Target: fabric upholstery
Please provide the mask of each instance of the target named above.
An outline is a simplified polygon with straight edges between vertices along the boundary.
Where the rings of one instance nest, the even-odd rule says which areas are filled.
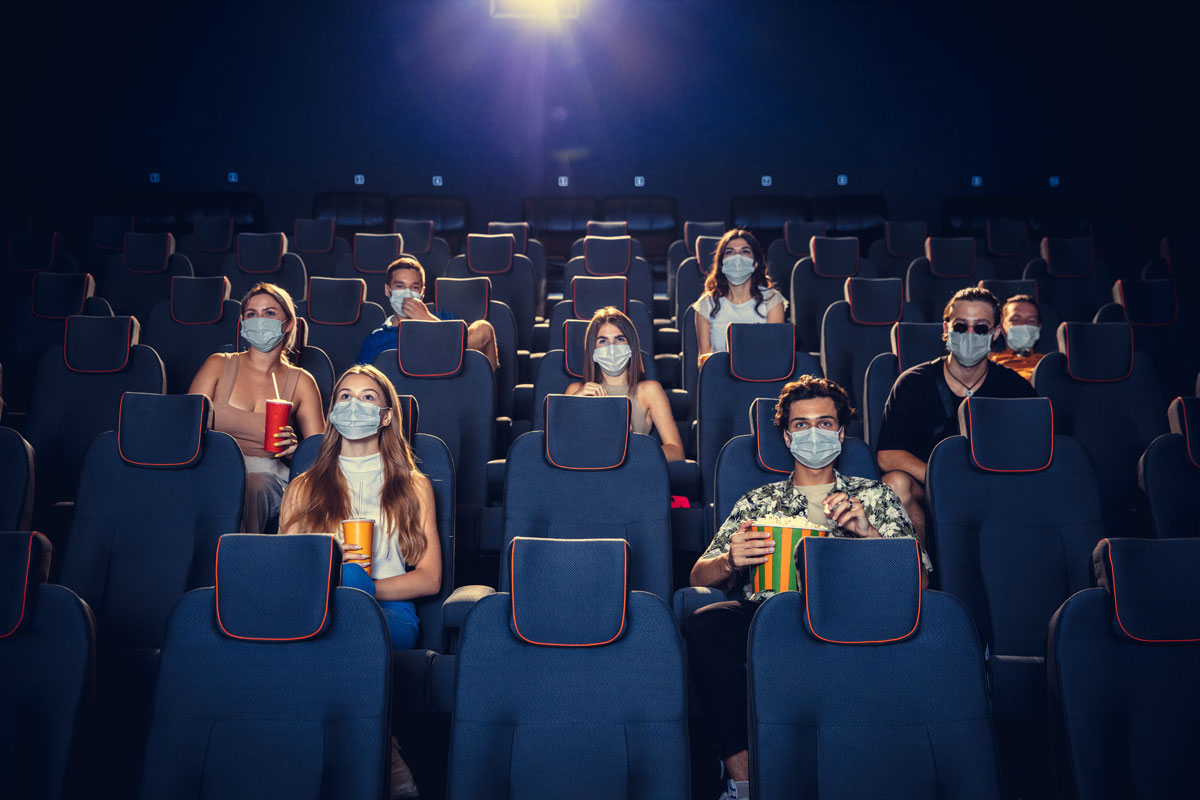
[[[213,412],[211,402],[204,394],[166,395],[126,392],[120,399],[117,430],[118,450],[123,461],[132,466],[154,469],[186,469],[194,466],[202,459],[205,433],[212,428]]]
[[[625,631],[629,552],[629,543],[623,539],[576,540],[515,537],[509,545],[509,559],[513,632],[526,643],[548,646],[594,647],[610,644],[620,638]],[[572,597],[589,597],[587,604],[572,603]],[[584,541],[587,548],[587,560],[579,558]]]

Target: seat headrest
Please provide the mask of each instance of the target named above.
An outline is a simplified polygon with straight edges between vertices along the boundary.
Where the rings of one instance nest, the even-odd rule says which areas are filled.
[[[187,325],[209,325],[220,321],[223,315],[223,303],[230,298],[231,286],[228,278],[224,276],[189,277],[181,276],[172,276],[170,291],[170,311],[172,319],[177,323]]]
[[[402,427],[406,441],[411,444],[417,431],[419,416],[419,405],[417,399],[412,395],[398,395],[398,407],[397,411],[400,415],[399,423]]]
[[[794,467],[794,459],[780,432],[773,422],[777,403],[777,398],[757,398],[751,402],[749,412],[751,432],[755,439],[756,462],[760,468],[766,471],[785,474],[790,474]]]
[[[211,402],[203,394],[166,395],[132,392],[124,392],[120,400],[117,436],[119,455],[125,463],[138,467],[157,469],[181,469],[193,466],[202,458],[205,431],[211,429],[213,416]]]
[[[239,271],[250,274],[267,274],[279,271],[284,254],[287,252],[287,238],[281,231],[276,233],[239,233],[236,238],[237,255],[236,260]]]
[[[874,645],[900,642],[914,635],[919,624],[922,601],[921,583],[923,568],[917,539],[907,537],[875,539],[804,537],[796,549],[797,572],[803,574],[802,590],[805,596],[805,621],[808,633],[826,643],[849,645]]]
[[[1193,466],[1200,469],[1200,398],[1190,397],[1177,397],[1170,404],[1168,410],[1168,419],[1171,432],[1179,435],[1184,439],[1186,455]]]
[[[1142,643],[1200,643],[1200,583],[1195,579],[1200,572],[1200,538],[1156,539],[1114,538],[1100,540],[1093,553],[1092,562],[1097,584],[1112,596],[1114,607],[1114,631],[1119,635]]]
[[[130,232],[125,234],[123,253],[124,268],[128,271],[141,274],[152,274],[164,272],[168,269],[170,257],[175,251],[176,245],[174,237],[171,233],[138,233]]]
[[[1134,365],[1134,344],[1132,327],[1127,323],[1093,323],[1065,322],[1060,324],[1057,333],[1058,348],[1066,357],[1068,374],[1075,380],[1086,382],[1117,382],[1127,379],[1132,373]]]
[[[335,239],[335,220],[332,218],[318,219],[296,218],[294,225],[294,232],[291,244],[293,251],[299,253],[327,253],[333,250]]]
[[[463,320],[436,321],[406,319],[397,326],[398,350],[398,363],[401,373],[409,377],[420,378],[438,378],[451,377],[459,373],[463,367],[467,335],[467,325]]]
[[[576,395],[548,394],[544,401],[546,457],[548,462],[559,469],[592,471],[613,469],[622,466],[627,455],[631,412],[630,400],[625,397],[585,397]]]
[[[330,624],[332,590],[340,584],[342,552],[334,537],[321,534],[269,535],[251,534],[224,534],[217,544],[215,600],[218,626],[224,635],[234,639],[259,642],[291,642],[314,638],[323,634]]]
[[[115,252],[122,251],[124,244],[124,234],[134,230],[134,218],[128,215],[118,214],[108,214],[94,216],[93,229],[93,243],[98,249]]]
[[[503,274],[511,271],[515,250],[515,235],[507,233],[501,234],[467,234],[466,259],[468,271],[474,274],[485,275]]]
[[[1074,278],[1086,277],[1092,273],[1094,265],[1094,255],[1091,237],[1056,238],[1052,237],[1044,237],[1040,244],[1040,256],[1046,263],[1047,274],[1055,277]]]
[[[52,269],[56,257],[59,240],[57,233],[42,233],[14,232],[9,234],[7,256],[9,268],[16,271],[36,272]]]
[[[82,314],[88,298],[95,294],[95,282],[90,274],[71,274],[40,272],[33,276],[30,301],[32,314],[36,317],[43,319],[62,320],[70,316]]]
[[[511,234],[515,241],[515,252],[523,254],[527,253],[528,243],[530,236],[530,225],[526,222],[489,222],[487,232],[494,235],[505,234]]]
[[[582,380],[585,374],[586,342],[586,332],[590,321],[581,319],[566,319],[564,323],[564,365],[568,374]]]
[[[1032,279],[1007,280],[995,279],[982,279],[979,283],[980,287],[993,293],[1002,306],[1011,297],[1021,294],[1028,295],[1038,300],[1037,281]]]
[[[810,239],[809,253],[812,260],[814,273],[819,277],[834,278],[844,278],[856,275],[859,270],[859,240],[855,237],[839,237],[815,236]]]
[[[600,646],[616,641],[625,631],[628,589],[628,542],[623,539],[562,539],[514,537],[510,545],[509,558],[513,633],[528,643],[541,646],[580,647]],[[563,602],[568,597],[582,598],[584,602]]]
[[[884,226],[884,236],[886,252],[892,257],[914,259],[924,255],[924,246],[927,236],[927,226],[925,222],[917,221],[885,221]]]
[[[1138,327],[1160,327],[1172,325],[1178,318],[1179,309],[1177,292],[1174,280],[1168,279],[1134,281],[1116,280],[1113,289],[1113,299],[1124,308],[1126,318],[1131,324]]]
[[[726,329],[731,373],[740,380],[752,382],[773,382],[789,378],[794,370],[796,357],[794,325],[787,323],[733,323]]]
[[[708,237],[719,240],[726,230],[725,222],[719,221],[712,221],[708,222],[698,221],[685,221],[683,227],[683,238],[688,256],[698,256],[697,237]],[[702,264],[707,263],[702,260]]]
[[[844,287],[844,296],[849,306],[852,320],[858,324],[871,326],[892,325],[900,321],[903,316],[904,306],[904,296],[903,281],[898,278],[847,278]]]
[[[140,325],[137,319],[131,316],[100,317],[78,315],[68,317],[65,323],[64,346],[64,362],[71,371],[82,373],[106,373],[119,372],[127,366],[132,348],[140,340]]]
[[[717,246],[720,240],[720,236],[699,236],[694,241],[695,256],[699,270],[703,273],[707,273],[715,258]]]
[[[627,314],[627,279],[623,276],[576,276],[571,280],[572,314],[577,319],[590,320],[597,309],[613,306]]]
[[[986,249],[988,254],[1003,257],[1021,257],[1026,252],[1028,227],[1025,222],[1006,220],[990,220],[986,220]]]
[[[487,318],[489,309],[491,285],[491,279],[481,276],[472,278],[449,278],[439,277],[435,279],[434,290],[434,307],[437,312],[450,311],[458,318],[469,323]]]
[[[198,216],[193,221],[193,243],[196,250],[202,252],[226,252],[233,248],[235,228],[234,218],[225,216],[215,217]]]
[[[365,281],[359,278],[310,277],[308,286],[307,315],[309,323],[323,325],[355,325],[359,320],[367,289]]]
[[[632,237],[624,235],[616,236],[599,236],[587,235],[584,240],[584,266],[587,273],[594,276],[628,275],[632,261]]]
[[[785,248],[789,255],[797,259],[801,259],[810,254],[810,243],[813,236],[826,236],[827,227],[825,223],[819,221],[813,222],[788,220],[784,222],[783,235]]]
[[[597,236],[602,237],[622,237],[628,234],[628,221],[607,221],[587,220],[585,237]]]
[[[384,275],[392,263],[400,257],[404,244],[402,237],[398,234],[377,234],[355,233],[353,245],[353,266],[357,272],[374,275]]]
[[[1049,467],[1053,459],[1054,441],[1054,424],[1052,403],[1049,398],[993,398],[972,396],[959,405],[958,416],[960,434],[968,438],[971,462],[979,469],[990,472],[1009,473],[1023,473],[1040,471]]]
[[[973,275],[976,269],[975,256],[975,240],[968,237],[927,237],[925,245],[925,254],[930,266],[930,271],[934,276],[942,278],[961,278]]]
[[[918,364],[934,359],[945,353],[945,344],[942,339],[942,323],[915,323],[899,322],[893,326],[891,339],[892,351],[897,356],[898,368],[900,372]]]
[[[53,546],[44,535],[34,532],[0,532],[0,639],[16,635],[27,627],[34,614],[37,594],[37,586],[48,581]]]
[[[434,221],[427,219],[393,219],[393,233],[398,234],[402,237],[404,252],[409,254],[416,255],[428,253],[432,250],[434,237]]]

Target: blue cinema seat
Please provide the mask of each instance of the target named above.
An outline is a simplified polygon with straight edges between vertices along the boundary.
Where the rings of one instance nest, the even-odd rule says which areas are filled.
[[[534,278],[534,313],[536,317],[544,317],[546,309],[547,279],[547,261],[544,245],[533,236],[528,222],[488,222],[487,234],[510,234],[514,236],[514,252],[528,257],[532,266]]]
[[[1200,397],[1177,397],[1168,408],[1170,432],[1159,436],[1153,440],[1138,462],[1138,482],[1147,498],[1155,535],[1160,538],[1200,537],[1200,519],[1194,512],[1191,500],[1200,495]]]
[[[868,366],[864,378],[861,410],[865,440],[875,449],[878,440],[884,407],[893,385],[902,372],[918,364],[932,360],[944,354],[947,350],[942,337],[942,322],[916,323],[900,322],[892,326],[891,333],[891,352],[882,353],[874,357]]]
[[[152,306],[160,300],[168,297],[174,277],[193,277],[193,268],[187,256],[177,252],[175,238],[171,233],[131,233],[125,234],[122,252],[111,257],[100,280],[99,294],[109,302],[116,314],[135,316],[144,324]]]
[[[236,235],[236,224],[233,217],[225,215],[219,216],[196,216],[192,221],[193,231],[189,234],[185,234],[180,238],[177,251],[188,257],[196,276],[216,276],[221,274],[221,265],[225,257],[233,253]]]
[[[796,262],[789,287],[778,287],[780,291],[790,291],[790,321],[796,325],[796,348],[805,352],[817,352],[821,345],[821,323],[827,308],[844,297],[845,279],[852,277],[876,278],[876,267],[867,259],[860,258],[858,238],[852,237],[812,237],[809,248],[809,256]]]
[[[589,235],[582,239],[582,252],[567,263],[564,269],[563,280],[565,285],[569,285],[574,277],[591,276],[596,277],[623,276],[628,280],[628,298],[640,301],[648,310],[653,309],[653,276],[649,264],[636,254],[635,239],[626,235]]]
[[[508,305],[512,312],[517,325],[518,345],[521,349],[531,350],[534,324],[535,278],[532,263],[529,258],[516,252],[516,240],[514,235],[505,233],[492,235],[468,234],[465,252],[453,258],[447,270],[447,277],[461,278],[483,276],[492,280],[492,297]]]
[[[1091,320],[1096,311],[1109,300],[1112,283],[1106,261],[1096,258],[1091,237],[1057,238],[1046,237],[1041,240],[1038,256],[1029,261],[1020,277],[1037,281],[1039,301],[1053,306],[1066,322],[1085,322]]]
[[[793,268],[797,262],[810,255],[810,243],[813,236],[823,237],[827,235],[827,225],[819,221],[811,222],[800,220],[788,220],[784,222],[782,236],[770,243],[767,249],[768,276],[777,287],[789,287]]]
[[[232,297],[240,298],[256,284],[262,282],[272,283],[286,290],[296,303],[304,301],[307,284],[307,273],[302,259],[294,253],[289,252],[287,238],[282,232],[276,233],[240,233],[236,235],[234,251],[222,258],[221,271],[231,282]]]
[[[289,250],[297,255],[303,260],[308,277],[334,277],[338,261],[351,250],[347,239],[336,235],[335,220],[331,218],[323,219],[296,218],[294,222],[293,234],[289,242]]]
[[[491,299],[491,282],[489,278],[479,276],[471,278],[437,278],[434,282],[432,296],[434,314],[447,314],[449,318],[462,320],[470,324],[482,319],[490,323],[495,334],[498,362],[496,373],[498,415],[511,417],[513,413],[513,395],[518,373],[518,353],[516,323],[511,310],[503,302]]]
[[[1037,245],[1028,237],[1028,223],[1021,221],[1001,219],[987,219],[982,236],[976,238],[978,250],[992,265],[998,279],[1010,280],[1020,278],[1026,265],[1037,256]]]
[[[297,313],[307,321],[306,345],[319,348],[329,356],[335,375],[339,375],[356,363],[358,354],[366,337],[383,324],[390,314],[377,304],[367,300],[368,286],[363,279],[331,278],[316,277],[309,280],[308,299],[297,306]]]
[[[402,236],[395,234],[355,233],[351,251],[340,256],[334,270],[334,276],[340,278],[358,278],[366,281],[367,291],[365,299],[377,304],[391,315],[390,302],[384,291],[387,280],[388,266],[402,255],[403,245]],[[426,284],[431,283],[433,278],[427,275]]]
[[[995,272],[990,263],[976,254],[976,241],[968,237],[928,237],[925,244],[925,254],[911,263],[906,273],[907,298],[918,308],[924,319],[940,321],[947,302],[958,290],[976,285],[982,280],[995,278]]]
[[[867,257],[876,266],[879,277],[895,277],[904,280],[911,261],[925,256],[924,245],[928,234],[926,222],[920,221],[899,221],[889,220],[884,223],[884,237],[875,240],[869,247]]]
[[[185,393],[205,360],[213,353],[234,351],[238,340],[241,309],[239,299],[230,299],[231,285],[224,275],[201,277],[176,277],[171,282],[169,299],[161,300],[150,309],[143,331],[143,341],[157,352],[163,360],[167,378],[167,392],[174,394]]]
[[[392,232],[401,235],[404,254],[417,259],[426,272],[426,279],[429,283],[444,275],[453,256],[447,240],[435,234],[435,222],[431,219],[392,219]]]

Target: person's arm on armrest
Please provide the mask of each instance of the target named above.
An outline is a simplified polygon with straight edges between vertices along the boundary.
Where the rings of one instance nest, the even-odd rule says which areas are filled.
[[[431,484],[428,478],[422,475],[414,475],[414,488],[419,500],[422,531],[426,542],[425,551],[420,560],[413,568],[405,573],[376,581],[376,599],[381,600],[409,600],[439,593],[442,576],[442,560],[441,545],[437,527],[435,501]]]
[[[926,480],[926,471],[927,463],[921,460],[906,450],[880,450],[877,454],[877,461],[881,472],[885,473],[897,470],[907,472],[924,485]]]

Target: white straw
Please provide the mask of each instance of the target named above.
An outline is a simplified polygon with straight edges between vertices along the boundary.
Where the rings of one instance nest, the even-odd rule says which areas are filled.
[[[274,372],[271,372],[271,376],[275,391],[275,400],[281,400],[277,381]]]

